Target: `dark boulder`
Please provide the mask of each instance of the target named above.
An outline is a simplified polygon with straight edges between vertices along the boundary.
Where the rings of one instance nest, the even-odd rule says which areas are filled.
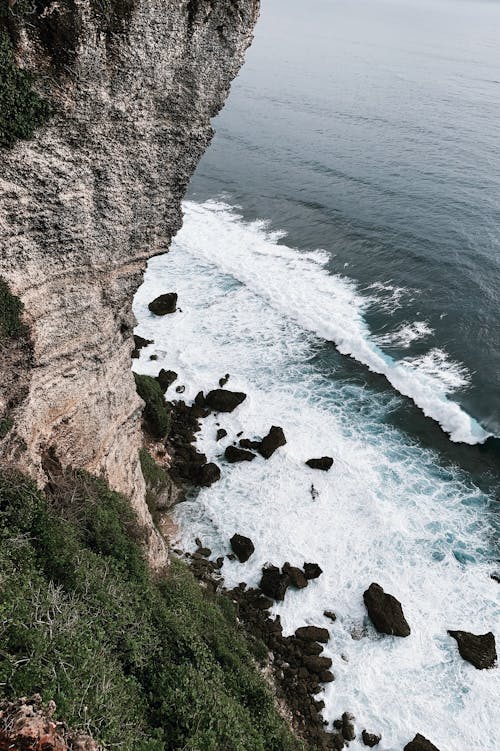
[[[307,655],[303,657],[303,664],[307,669],[309,671],[316,674],[320,674],[322,671],[327,670],[332,666],[332,660],[328,657],[312,655]]]
[[[324,611],[323,615],[328,618],[333,622],[335,622],[337,618],[336,614],[332,611],[328,610],[326,611]]]
[[[262,593],[274,600],[279,601],[284,599],[286,591],[290,584],[290,580],[287,574],[281,572],[279,568],[275,566],[267,566],[262,569],[262,577],[259,585]]]
[[[219,385],[222,389],[228,381],[230,377],[230,375],[229,374],[225,374],[225,376],[220,378],[219,381]]]
[[[326,471],[330,469],[333,464],[333,458],[325,456],[320,458],[313,458],[306,461],[306,463],[310,468],[315,469]]]
[[[219,428],[217,431],[216,436],[216,440],[218,441],[227,436],[228,434],[226,430],[222,428]]]
[[[300,639],[308,641],[313,641],[321,643],[327,643],[330,637],[329,633],[327,629],[312,625],[298,628],[295,632],[295,636]]]
[[[257,456],[249,451],[230,445],[225,450],[224,455],[226,460],[230,463],[236,463],[246,461],[251,461]]]
[[[336,679],[333,673],[329,670],[325,670],[320,673],[318,677],[321,683],[325,683],[332,682]]]
[[[247,561],[255,551],[254,544],[250,538],[238,534],[234,534],[230,541],[231,547],[240,562],[243,563]]]
[[[459,653],[463,659],[469,662],[478,669],[487,669],[492,668],[496,665],[497,657],[496,646],[494,634],[491,632],[481,635],[477,635],[463,631],[448,631],[448,634],[457,641]]]
[[[307,587],[308,581],[304,573],[300,568],[292,566],[288,563],[285,563],[283,567],[283,572],[289,575],[291,586],[300,589]]]
[[[313,641],[301,640],[297,640],[300,645],[300,650],[303,655],[320,655],[323,650],[323,645],[317,642]]]
[[[213,410],[219,412],[231,412],[246,399],[246,395],[242,392],[234,392],[223,389],[217,389],[209,392],[206,398],[206,404]]]
[[[169,370],[161,369],[156,379],[158,382],[162,391],[165,393],[171,384],[177,379],[178,375],[175,371]]]
[[[374,747],[379,744],[381,739],[381,735],[372,733],[369,733],[366,729],[362,731],[362,738],[364,745],[370,747]]]
[[[266,459],[270,458],[275,451],[280,447],[286,445],[286,439],[282,428],[277,426],[272,426],[268,434],[264,437],[258,450],[261,455]]]
[[[134,340],[134,344],[135,348],[134,352],[146,347],[147,346],[154,343],[153,340],[149,340],[142,337],[138,335],[133,336]]]
[[[363,597],[369,616],[378,632],[401,637],[406,637],[410,635],[410,628],[404,616],[401,604],[393,595],[385,593],[382,587],[376,583],[372,583],[368,589],[364,592]]]
[[[344,712],[342,716],[342,722],[341,731],[343,738],[347,741],[353,741],[356,737],[354,725],[354,716],[350,713]]]
[[[185,391],[185,385],[178,385],[175,390],[177,394],[178,393],[184,393]]]
[[[306,561],[303,565],[304,573],[305,577],[309,580],[315,579],[319,577],[323,572],[319,565],[315,563],[306,563]]]
[[[417,734],[412,741],[407,744],[404,748],[404,751],[439,751],[439,749],[423,736],[421,734]]]
[[[159,296],[149,303],[148,307],[150,311],[156,315],[161,316],[175,312],[177,307],[178,294],[174,292],[170,292]]]
[[[199,391],[201,392],[198,392],[194,400],[194,404],[198,407],[200,407],[204,408],[206,405],[205,397],[203,391]]]
[[[341,751],[345,746],[345,742],[343,736],[339,733],[333,733],[330,737],[331,748],[335,751]]]
[[[194,475],[195,484],[204,487],[208,487],[220,479],[221,475],[220,468],[214,463],[206,463],[196,468]]]
[[[239,441],[239,445],[243,448],[245,449],[256,450],[260,449],[261,445],[261,441],[252,440],[244,438]]]

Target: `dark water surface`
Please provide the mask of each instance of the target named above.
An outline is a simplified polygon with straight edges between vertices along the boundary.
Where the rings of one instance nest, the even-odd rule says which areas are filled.
[[[323,248],[331,257],[330,270],[355,281],[361,294],[376,300],[366,311],[365,319],[384,352],[393,360],[410,359],[419,372],[427,373],[487,431],[500,435],[500,149],[497,138],[500,119],[500,2],[384,0],[263,0],[261,18],[243,70],[234,84],[229,101],[215,124],[217,133],[192,182],[190,197],[196,200],[220,197],[239,208],[245,219],[269,219],[273,228],[287,231],[286,243],[304,250]],[[393,419],[415,431],[428,442],[448,442],[410,403]],[[463,453],[473,465],[492,451]],[[352,377],[366,378],[366,372],[343,362]]]

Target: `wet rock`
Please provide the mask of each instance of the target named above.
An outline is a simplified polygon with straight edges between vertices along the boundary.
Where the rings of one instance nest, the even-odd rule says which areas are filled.
[[[227,436],[228,434],[226,430],[222,428],[219,428],[217,431],[216,436],[216,440],[219,441],[223,438]]]
[[[185,385],[180,385],[175,388],[176,393],[184,393],[185,391]]]
[[[230,377],[230,375],[229,374],[225,374],[225,376],[220,378],[219,381],[219,385],[222,389],[228,381]]]
[[[225,450],[224,455],[226,460],[230,463],[236,463],[246,461],[252,461],[256,458],[255,454],[249,451],[239,448],[237,446],[229,445]]]
[[[306,461],[306,463],[310,468],[315,469],[326,471],[330,469],[333,464],[333,458],[325,456],[320,458],[313,458]]]
[[[193,474],[194,484],[204,487],[209,487],[221,478],[221,469],[214,463],[206,463],[197,468]]]
[[[319,674],[328,669],[332,666],[332,661],[330,658],[323,656],[310,655],[306,655],[303,659],[303,663],[307,670],[315,674]]]
[[[362,732],[362,738],[364,745],[370,747],[374,747],[379,744],[381,739],[381,735],[372,733],[369,733],[365,728]]]
[[[490,578],[498,583],[500,583],[500,573],[496,572],[494,572],[490,574]]]
[[[322,614],[333,622],[335,622],[337,618],[336,614],[332,611],[327,610]]]
[[[149,356],[150,361],[156,361],[158,360],[158,356],[157,354],[153,354]]]
[[[312,625],[298,628],[295,632],[295,636],[300,639],[307,641],[313,641],[321,643],[327,643],[330,637],[328,630],[324,628]]]
[[[423,736],[421,734],[417,734],[414,739],[410,742],[404,747],[404,751],[439,751],[439,749]]]
[[[283,564],[283,572],[289,575],[291,585],[295,588],[300,589],[307,587],[308,581],[304,573],[300,568],[292,566],[288,563]]]
[[[319,679],[321,683],[325,683],[332,682],[336,679],[333,673],[329,670],[323,670],[319,675]]]
[[[139,358],[141,349],[149,345],[154,343],[153,340],[149,340],[137,335],[134,335],[134,349],[131,356],[135,359]]]
[[[261,441],[252,440],[244,438],[239,441],[239,445],[243,448],[252,450],[256,450],[260,449],[261,443]]]
[[[177,379],[178,375],[175,371],[169,370],[161,369],[156,379],[158,382],[162,391],[165,393],[171,384]]]
[[[331,748],[335,751],[341,751],[345,746],[345,742],[343,736],[339,733],[335,733],[331,735]]]
[[[469,662],[478,669],[489,669],[495,666],[497,659],[496,645],[494,634],[491,632],[481,635],[477,635],[463,631],[448,631],[448,634],[457,641],[459,653],[463,659]]]
[[[277,426],[272,426],[268,434],[264,437],[258,450],[261,455],[266,459],[269,459],[278,448],[286,444],[286,439],[282,428]]]
[[[275,566],[263,567],[261,580],[259,585],[262,592],[268,597],[277,601],[282,601],[290,584],[290,580],[287,574],[281,572],[279,568]]]
[[[355,739],[356,735],[354,725],[354,717],[351,713],[345,712],[342,716],[342,724],[341,731],[343,738],[347,741],[351,741]]]
[[[203,391],[199,391],[201,392],[198,392],[194,400],[194,403],[196,406],[204,408],[206,406],[206,402],[205,397]]]
[[[309,580],[315,579],[319,577],[323,572],[319,565],[315,563],[306,563],[306,561],[303,565],[304,573],[305,577]]]
[[[246,399],[246,395],[242,392],[234,392],[223,389],[217,389],[209,392],[206,398],[206,404],[213,410],[219,412],[232,412],[237,407]]]
[[[323,646],[317,642],[313,641],[305,641],[299,639],[298,641],[300,645],[300,650],[303,655],[320,655],[323,650]]]
[[[178,295],[174,292],[170,292],[159,296],[149,303],[148,308],[153,314],[160,316],[176,312]]]
[[[404,616],[401,604],[393,595],[384,592],[383,588],[376,583],[372,583],[368,589],[364,592],[363,597],[369,616],[378,632],[401,637],[406,637],[410,635],[410,628]]]
[[[254,544],[250,538],[238,534],[234,534],[230,541],[231,547],[240,562],[245,563],[251,556],[255,550]]]

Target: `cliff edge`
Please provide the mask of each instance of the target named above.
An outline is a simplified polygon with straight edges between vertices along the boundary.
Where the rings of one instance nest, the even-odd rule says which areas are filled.
[[[22,140],[3,150],[0,174],[0,280],[24,304],[22,337],[1,340],[0,417],[8,418],[10,429],[0,442],[0,462],[14,466],[43,484],[47,481],[46,456],[105,477],[112,488],[129,496],[140,520],[150,531],[149,560],[156,567],[166,562],[164,543],[154,529],[144,498],[144,481],[139,464],[141,400],[137,396],[130,367],[134,321],[130,307],[148,258],[165,251],[181,223],[181,202],[189,180],[212,135],[210,120],[224,104],[231,82],[242,63],[258,13],[259,0],[39,0],[34,4],[11,0],[1,24],[13,43],[18,66],[37,72],[36,88],[50,103],[52,115],[30,140]]]

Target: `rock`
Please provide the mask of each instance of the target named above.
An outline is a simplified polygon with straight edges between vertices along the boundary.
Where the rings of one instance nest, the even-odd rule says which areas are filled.
[[[448,634],[457,641],[459,653],[463,659],[469,662],[478,669],[489,669],[495,666],[497,659],[496,645],[494,634],[491,632],[481,635],[477,635],[463,631],[448,631]]]
[[[203,557],[208,558],[209,558],[212,553],[211,549],[200,545],[197,549],[196,552],[197,553]]]
[[[222,389],[228,381],[230,377],[230,375],[229,374],[225,374],[225,376],[220,378],[219,381],[219,385]]]
[[[365,728],[362,732],[362,739],[365,746],[372,747],[378,745],[381,739],[381,735],[372,733],[369,733]]]
[[[335,622],[337,618],[336,614],[332,611],[326,610],[328,611],[324,611],[323,615],[328,618],[333,622]]]
[[[332,660],[329,658],[324,656],[306,655],[303,659],[303,664],[309,671],[314,673],[319,674],[324,671],[329,669],[332,665]]]
[[[231,547],[240,562],[245,563],[251,556],[255,550],[254,544],[250,538],[238,534],[234,534],[230,541]]]
[[[149,356],[150,361],[156,361],[158,360],[158,356],[157,354],[153,354]]]
[[[313,458],[306,461],[306,463],[310,468],[315,469],[326,471],[330,469],[333,464],[333,458],[325,456],[320,458]]]
[[[206,398],[206,404],[213,410],[219,412],[231,412],[246,399],[246,395],[242,392],[234,392],[223,389],[217,389],[209,392]]]
[[[263,567],[261,580],[259,585],[262,592],[268,597],[274,600],[279,601],[283,600],[286,592],[290,584],[290,580],[288,576],[280,571],[279,567],[273,566]]]
[[[335,751],[342,751],[345,745],[344,737],[339,733],[335,733],[331,735],[331,748]]]
[[[351,741],[355,739],[356,735],[354,725],[354,717],[351,713],[345,712],[342,716],[342,726],[341,731],[343,738],[347,741]]]
[[[319,565],[315,563],[306,563],[306,561],[303,565],[304,573],[305,577],[309,580],[315,579],[319,577],[323,572]]]
[[[185,385],[180,385],[175,388],[176,393],[184,393],[185,391]]]
[[[194,400],[194,403],[196,406],[204,408],[206,405],[206,401],[202,390],[198,392]]]
[[[304,573],[300,568],[292,566],[288,563],[285,563],[283,567],[283,572],[289,575],[291,586],[300,589],[307,587],[308,581]]]
[[[378,632],[401,637],[406,637],[410,635],[410,628],[404,616],[401,604],[393,595],[385,593],[382,587],[376,583],[372,583],[368,589],[364,592],[363,597],[369,616]]]
[[[320,673],[319,674],[319,678],[320,682],[325,683],[332,682],[336,679],[335,678],[334,674],[329,670],[325,670]]]
[[[135,349],[139,350],[149,345],[154,343],[154,341],[153,340],[149,340],[137,335],[133,335],[134,341]]]
[[[252,461],[256,458],[255,454],[249,451],[230,445],[225,450],[224,456],[226,460],[230,463],[236,463],[246,461]]]
[[[219,428],[217,431],[216,436],[216,440],[219,441],[223,438],[227,436],[228,434],[226,430],[222,428]]]
[[[158,382],[163,393],[165,393],[171,384],[177,379],[178,375],[174,371],[170,370],[161,369],[156,379]]]
[[[176,312],[178,295],[174,292],[170,292],[159,296],[149,303],[148,308],[153,314],[160,316]]]
[[[298,640],[300,646],[300,650],[303,655],[320,655],[323,650],[323,645],[317,642],[313,641],[302,640]]]
[[[500,573],[494,572],[490,574],[490,578],[498,583],[500,583]]]
[[[196,483],[194,483],[203,487],[208,487],[220,479],[221,475],[221,469],[214,463],[209,462],[197,468],[197,472],[195,473]]]
[[[270,458],[275,451],[280,447],[286,444],[286,439],[282,428],[277,426],[272,426],[268,434],[264,437],[258,450],[261,455],[266,459]]]
[[[417,734],[412,741],[407,744],[404,748],[404,751],[439,751],[439,749],[423,736],[421,734]]]
[[[308,641],[313,641],[321,643],[327,643],[330,637],[329,633],[327,629],[312,625],[298,628],[295,632],[295,636],[300,639]]]
[[[239,445],[243,448],[247,449],[256,450],[260,449],[261,445],[261,441],[252,440],[244,438],[239,441]]]

